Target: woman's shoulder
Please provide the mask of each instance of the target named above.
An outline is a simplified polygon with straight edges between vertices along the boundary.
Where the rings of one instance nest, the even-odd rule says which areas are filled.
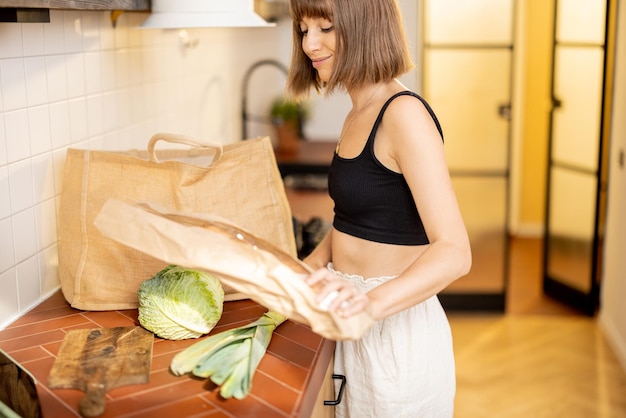
[[[386,103],[388,107],[392,106],[413,109],[422,109],[427,111],[430,107],[429,103],[425,100],[422,96],[415,92],[410,90],[402,90],[391,93],[388,98]]]
[[[421,116],[430,118],[431,112],[430,106],[426,100],[416,93],[409,90],[406,90],[395,93],[389,97],[385,105],[385,116],[389,116],[389,118],[397,118],[404,119],[408,122],[416,118],[421,118]]]
[[[433,123],[443,137],[443,133],[438,118],[430,105],[423,97],[416,93],[409,90],[405,90],[396,93],[389,98],[387,102],[387,108],[385,112],[385,118],[394,124],[417,127]]]

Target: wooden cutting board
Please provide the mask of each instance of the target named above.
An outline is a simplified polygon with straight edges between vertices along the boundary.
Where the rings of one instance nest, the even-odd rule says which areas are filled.
[[[36,387],[36,382],[33,376],[6,353],[0,349],[0,417],[10,417],[17,416],[25,418],[41,418],[41,409]]]
[[[147,383],[149,379],[154,335],[140,326],[126,327],[83,329],[71,330],[65,336],[48,378],[48,386],[52,389],[78,389],[84,391],[86,395],[80,400],[79,411],[83,416],[92,417],[101,415],[105,409],[105,394],[113,388],[126,385]]]

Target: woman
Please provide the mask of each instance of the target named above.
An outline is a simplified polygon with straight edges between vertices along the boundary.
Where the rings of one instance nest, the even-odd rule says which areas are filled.
[[[335,203],[333,226],[320,244],[304,261],[317,270],[306,279],[310,285],[323,284],[317,298],[321,305],[346,317],[365,310],[377,323],[358,341],[337,341],[334,371],[347,377],[344,400],[336,408],[337,417],[452,417],[455,388],[454,362],[449,324],[436,295],[452,282],[468,272],[471,264],[470,244],[450,180],[444,155],[442,132],[435,115],[425,101],[402,85],[396,78],[412,68],[397,0],[290,0],[290,12],[293,19],[294,45],[287,86],[288,91],[296,98],[306,97],[312,87],[327,94],[342,90],[349,94],[353,107],[346,117],[329,173],[329,192]]]

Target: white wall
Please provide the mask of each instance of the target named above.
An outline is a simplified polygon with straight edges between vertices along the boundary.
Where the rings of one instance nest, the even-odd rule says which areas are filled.
[[[276,34],[272,28],[245,29],[245,48],[233,39],[243,33],[227,29],[202,29],[190,31],[190,37],[199,42],[194,48],[181,48],[177,31],[134,29],[148,15],[144,13],[123,13],[116,28],[112,28],[109,12],[51,11],[51,23],[0,23],[0,290],[0,329],[58,289],[56,227],[61,172],[67,148],[118,149],[144,148],[151,135],[160,131],[184,133],[226,143],[240,139],[239,87],[243,73],[255,60],[272,55]]]
[[[621,3],[618,12],[618,33],[617,38],[614,96],[609,168],[609,191],[605,246],[604,267],[601,291],[601,311],[599,317],[600,323],[617,354],[625,371],[626,369],[626,285],[626,260],[624,256],[626,249],[626,193],[626,160],[620,166],[619,159],[619,153],[626,153],[626,120],[623,116],[626,112],[626,46],[626,5]]]

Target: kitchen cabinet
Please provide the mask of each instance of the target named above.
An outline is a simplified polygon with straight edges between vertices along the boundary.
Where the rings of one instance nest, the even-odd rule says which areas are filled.
[[[150,0],[112,0],[108,1],[100,0],[0,0],[0,8],[18,8],[22,9],[27,8],[62,9],[93,10],[114,10],[137,11],[150,11]]]
[[[333,359],[331,359],[325,374],[324,379],[312,412],[310,418],[335,418],[335,407],[332,405],[325,405],[324,401],[335,400],[333,374]]]

